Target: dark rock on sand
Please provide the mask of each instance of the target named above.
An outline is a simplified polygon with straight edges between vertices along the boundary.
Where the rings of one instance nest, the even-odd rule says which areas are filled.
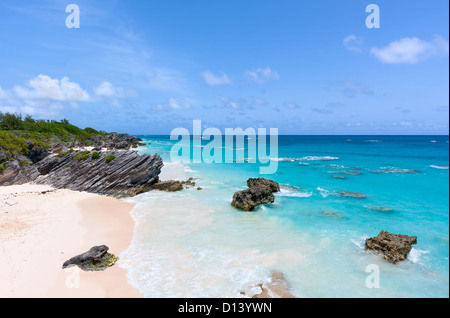
[[[375,252],[381,255],[388,261],[394,264],[398,262],[406,259],[408,254],[411,250],[413,244],[417,244],[417,237],[415,236],[410,237],[410,236],[398,234],[393,234],[383,231],[376,237],[367,239],[365,245],[366,250]]]
[[[343,191],[339,191],[338,194],[339,196],[344,197],[361,198],[365,198],[368,197],[364,194],[355,192]]]
[[[103,270],[114,265],[118,258],[114,254],[107,253],[109,249],[107,246],[103,245],[101,246],[96,246],[92,247],[89,251],[82,254],[76,256],[68,260],[63,264],[62,269],[66,268],[72,265],[75,265],[86,271],[96,271]]]

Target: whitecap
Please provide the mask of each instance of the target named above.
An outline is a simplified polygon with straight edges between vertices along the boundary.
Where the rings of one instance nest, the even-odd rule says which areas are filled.
[[[302,192],[302,190],[294,187],[290,187],[282,186],[280,187],[280,191],[275,193],[276,196],[287,197],[301,197],[305,198],[313,196],[311,192]]]
[[[414,263],[420,263],[421,256],[424,254],[429,254],[429,251],[417,249],[416,248],[412,248],[410,252],[407,257],[408,260]]]
[[[444,170],[448,170],[449,168],[449,166],[444,166],[430,165],[431,168],[439,169]]]
[[[341,159],[339,157],[325,156],[308,156],[298,159],[300,161],[326,161],[337,160]]]
[[[318,189],[315,189],[319,191],[321,196],[324,198],[328,197],[331,193],[329,190],[324,189],[320,187],[316,188]]]

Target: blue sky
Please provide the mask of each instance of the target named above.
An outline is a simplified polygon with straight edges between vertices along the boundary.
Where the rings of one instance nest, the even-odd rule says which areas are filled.
[[[40,0],[1,0],[0,5],[0,111],[30,114],[35,118],[56,119],[66,118],[78,126],[139,134],[169,134],[176,126],[192,130],[192,120],[202,120],[203,127],[232,128],[278,128],[281,134],[448,134],[449,128],[449,15],[448,1],[327,0],[306,1],[292,0],[214,0],[115,1],[91,0]],[[80,28],[66,28],[66,5],[76,3],[80,10]],[[380,28],[366,28],[366,6],[373,3],[380,7]]]

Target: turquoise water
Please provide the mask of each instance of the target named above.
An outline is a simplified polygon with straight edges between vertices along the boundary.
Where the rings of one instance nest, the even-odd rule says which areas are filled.
[[[278,163],[277,173],[270,175],[259,175],[259,164],[239,162],[225,164],[187,163],[173,163],[170,159],[170,150],[175,142],[164,136],[138,136],[148,143],[139,153],[160,153],[165,163],[161,179],[185,179],[194,177],[203,190],[190,189],[175,193],[149,192],[129,200],[138,203],[132,213],[136,223],[135,235],[130,248],[121,255],[122,265],[128,269],[129,280],[147,297],[240,297],[240,292],[258,283],[268,281],[273,270],[282,271],[290,284],[292,293],[299,297],[449,297],[449,136],[279,136],[278,157],[271,160]],[[418,240],[406,261],[393,265],[377,255],[364,251],[365,238],[376,236],[381,230],[417,236]],[[254,212],[245,213],[230,206],[234,192],[245,189],[247,179],[260,176],[276,181],[281,185],[282,191],[276,194],[275,203],[258,207]],[[365,270],[372,265],[379,269],[379,288],[368,288],[366,281],[371,273]],[[337,191],[361,192],[367,195],[366,199],[345,198],[335,195]],[[384,169],[412,169],[420,172],[414,173],[372,173]],[[381,212],[372,207],[383,207],[391,210]],[[341,171],[361,173],[359,175],[347,174]],[[334,178],[338,174],[346,178]]]

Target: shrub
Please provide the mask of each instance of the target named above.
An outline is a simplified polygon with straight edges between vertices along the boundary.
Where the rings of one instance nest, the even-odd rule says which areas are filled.
[[[73,160],[78,161],[87,160],[90,156],[89,157],[90,152],[88,151],[84,151],[78,154],[73,157]]]
[[[108,163],[114,160],[115,159],[117,158],[113,155],[108,155],[106,158],[106,162]]]
[[[91,158],[94,160],[96,160],[100,158],[100,154],[97,152],[93,152]]]
[[[0,165],[0,174],[2,174],[7,167],[8,167],[6,163],[4,163]]]

